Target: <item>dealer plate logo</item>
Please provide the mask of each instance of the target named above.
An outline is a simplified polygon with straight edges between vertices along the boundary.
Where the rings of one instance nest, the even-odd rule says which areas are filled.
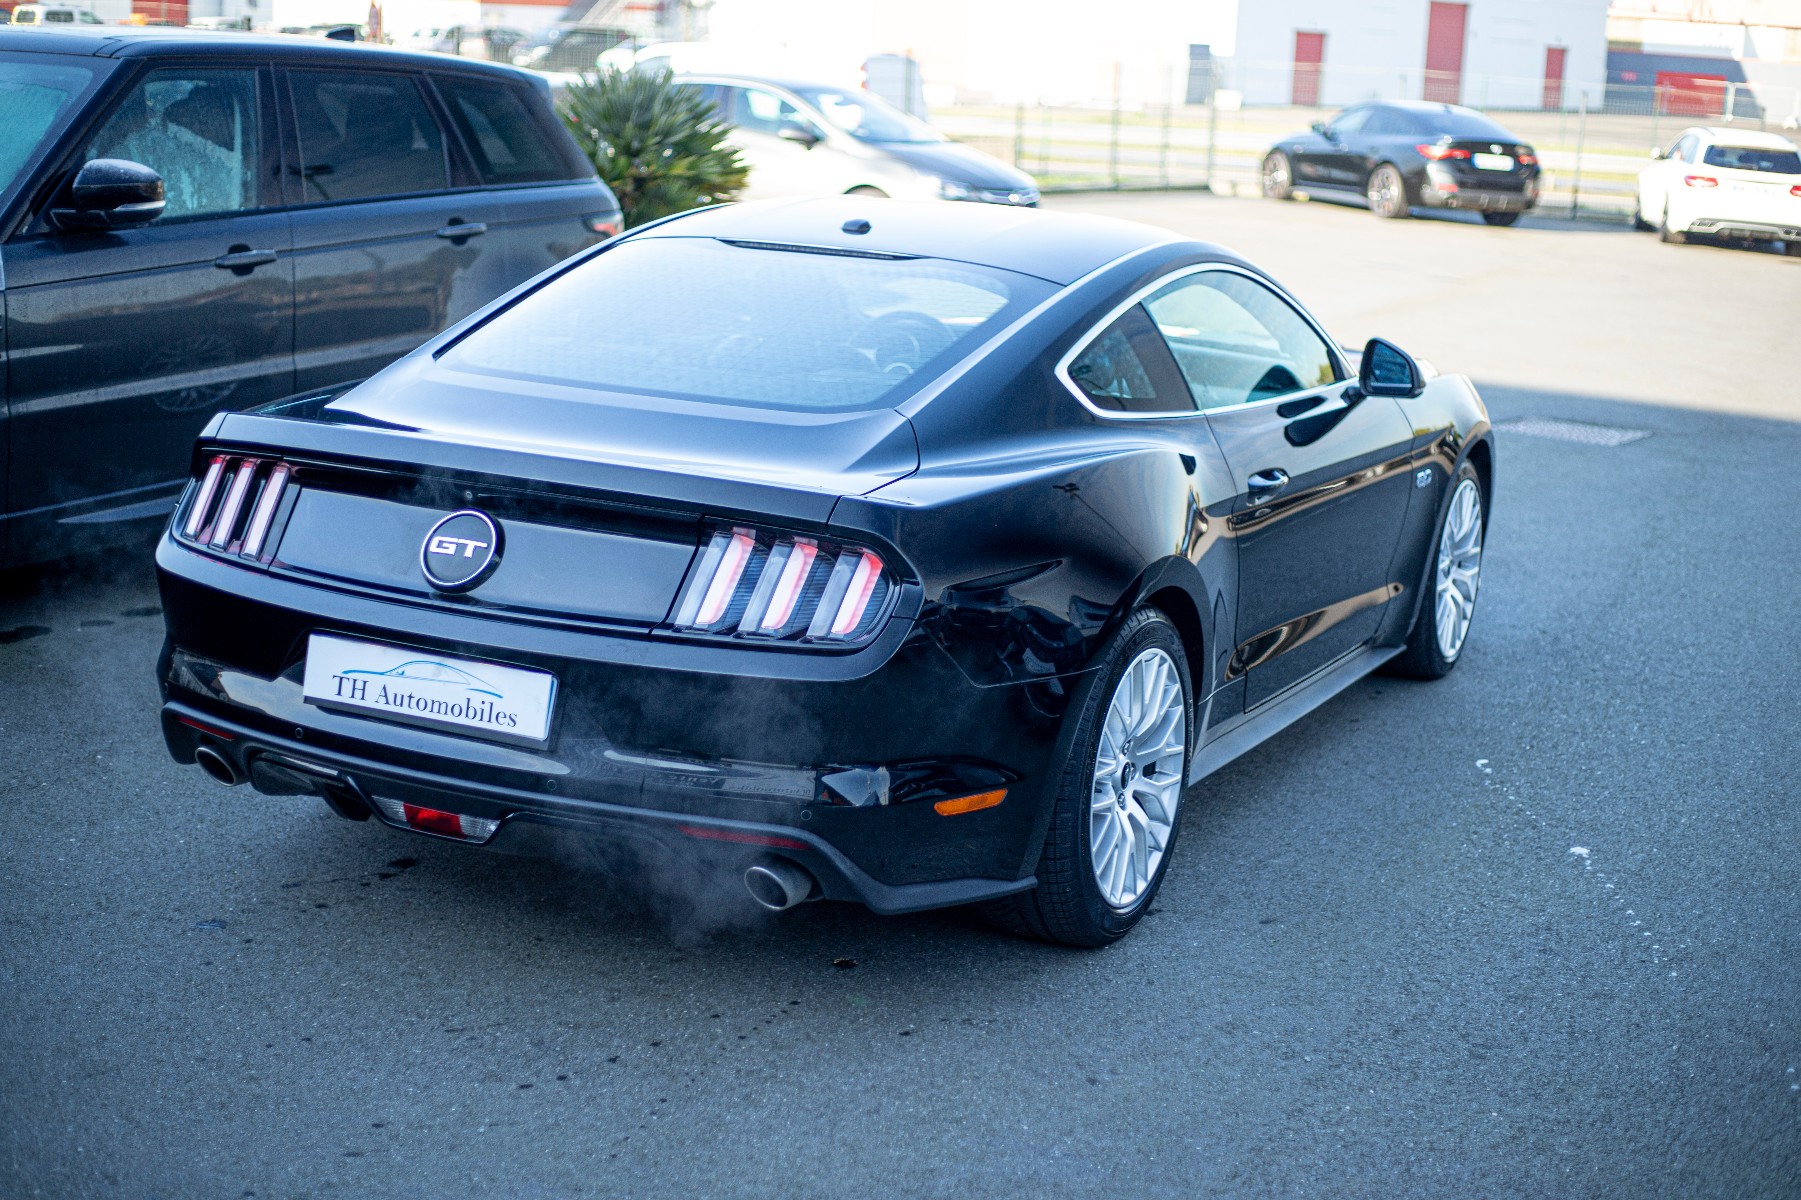
[[[420,564],[426,580],[439,592],[455,593],[468,591],[485,581],[499,564],[503,547],[500,526],[488,514],[475,510],[463,510],[445,517],[432,527],[421,545]]]

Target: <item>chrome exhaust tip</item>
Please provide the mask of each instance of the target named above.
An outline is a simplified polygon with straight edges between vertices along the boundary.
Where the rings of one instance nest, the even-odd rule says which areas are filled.
[[[813,897],[818,886],[812,875],[802,867],[784,859],[770,858],[754,864],[745,871],[744,882],[753,900],[766,909],[777,912],[784,911]]]
[[[202,746],[195,751],[195,761],[208,776],[223,785],[232,786],[241,782],[238,772],[224,756],[210,747]]]

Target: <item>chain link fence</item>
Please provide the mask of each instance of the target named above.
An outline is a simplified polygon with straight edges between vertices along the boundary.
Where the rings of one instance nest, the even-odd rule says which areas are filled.
[[[1452,99],[1485,112],[1536,149],[1542,165],[1540,209],[1576,215],[1628,218],[1634,206],[1636,177],[1653,147],[1667,147],[1681,130],[1695,125],[1725,125],[1782,132],[1801,124],[1801,88],[1694,82],[1681,88],[1567,83],[1534,79],[1473,76],[1435,79],[1422,70],[1326,68],[1298,79],[1296,64],[1219,60],[1198,89],[1192,76],[1145,83],[1116,70],[1112,104],[957,105],[933,109],[931,119],[941,130],[1036,175],[1044,192],[1110,189],[1203,188],[1227,194],[1257,194],[1262,157],[1273,145],[1354,102],[1390,99]],[[1169,97],[1164,102],[1125,99],[1147,95]],[[1297,94],[1323,102],[1292,103]]]

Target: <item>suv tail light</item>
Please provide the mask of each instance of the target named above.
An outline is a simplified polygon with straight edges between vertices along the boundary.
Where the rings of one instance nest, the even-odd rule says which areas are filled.
[[[775,533],[736,526],[713,531],[677,604],[673,625],[678,630],[735,638],[849,645],[872,638],[895,592],[894,578],[879,554],[863,547],[831,543],[810,537]]]
[[[1718,180],[1713,177],[1701,175],[1685,175],[1683,181],[1685,186],[1693,188],[1712,188],[1718,186]]]
[[[211,457],[186,508],[180,515],[175,529],[183,540],[218,552],[249,559],[261,559],[280,504],[287,493],[292,470],[287,464],[272,459],[218,454]]]

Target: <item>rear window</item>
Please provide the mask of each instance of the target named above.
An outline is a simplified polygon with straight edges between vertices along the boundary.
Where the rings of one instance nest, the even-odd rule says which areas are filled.
[[[1703,160],[1706,165],[1724,168],[1784,174],[1801,174],[1801,153],[1791,149],[1718,145],[1707,147]]]
[[[462,369],[616,391],[798,411],[867,409],[895,405],[978,341],[1051,294],[1051,284],[1009,272],[927,258],[893,259],[733,244],[708,238],[650,238],[622,243],[538,290],[470,333],[443,355],[443,362]]]
[[[442,76],[434,79],[485,183],[493,185],[537,182],[584,177],[567,164],[522,96],[514,89],[505,86]]]
[[[1490,119],[1473,110],[1447,106],[1442,109],[1416,110],[1410,114],[1418,125],[1433,134],[1461,139],[1484,139],[1493,141],[1512,142],[1517,140],[1511,133]]]

